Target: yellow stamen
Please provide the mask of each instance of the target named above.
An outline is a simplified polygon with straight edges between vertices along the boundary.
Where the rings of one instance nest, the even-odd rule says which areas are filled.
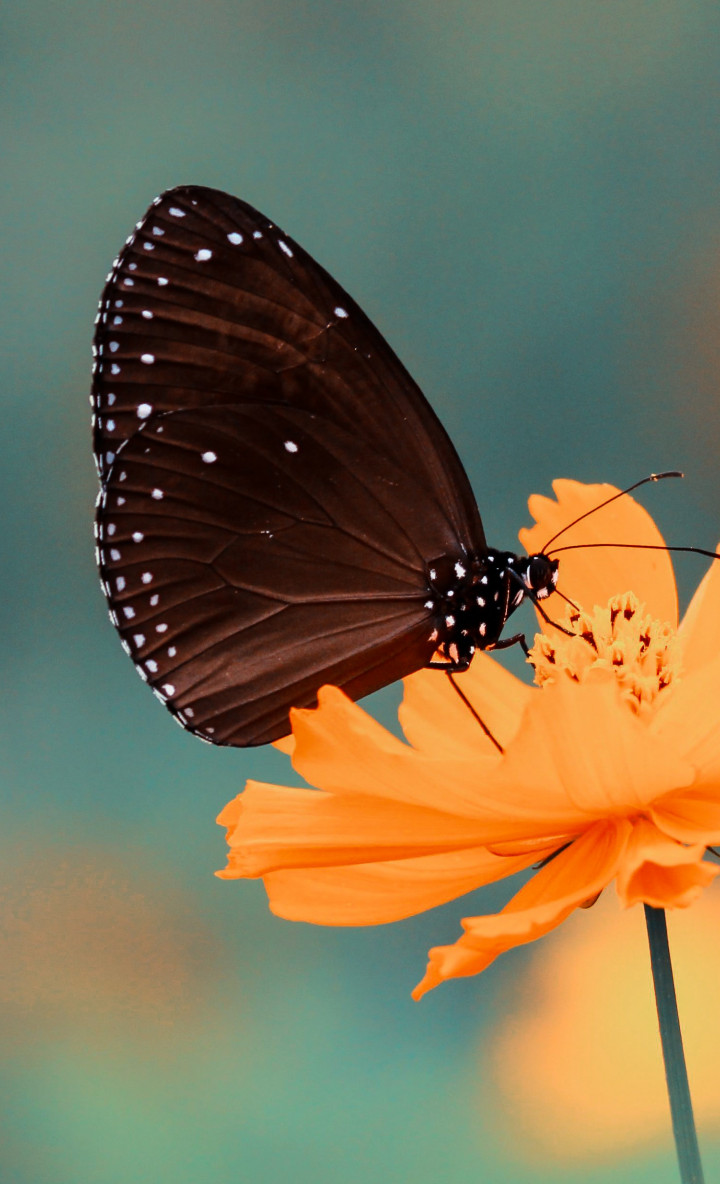
[[[572,633],[572,638],[558,631],[551,635],[537,634],[529,658],[535,668],[535,680],[538,685],[555,681],[561,671],[576,681],[582,681],[589,671],[601,668],[613,670],[628,705],[636,712],[652,703],[660,691],[669,685],[679,674],[679,647],[675,630],[668,624],[653,619],[633,593],[629,592],[612,598],[606,607],[595,606],[591,613],[570,608],[562,624]]]

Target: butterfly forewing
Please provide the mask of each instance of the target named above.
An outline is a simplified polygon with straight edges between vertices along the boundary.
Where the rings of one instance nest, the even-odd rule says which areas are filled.
[[[427,606],[429,562],[440,555],[461,560],[486,548],[473,496],[455,451],[422,394],[358,306],[305,252],[250,206],[216,191],[187,187],[169,192],[154,203],[121,254],[103,292],[95,341],[93,392],[96,457],[101,477],[98,522],[101,574],[114,621],[139,670],[185,726],[218,743],[258,744],[288,732],[288,708],[313,704],[320,684],[333,681],[357,698],[427,663],[432,655],[432,619]]]

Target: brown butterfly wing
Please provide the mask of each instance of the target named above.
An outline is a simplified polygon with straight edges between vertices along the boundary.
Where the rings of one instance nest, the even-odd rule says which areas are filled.
[[[306,253],[248,205],[211,190],[186,187],[168,192],[151,207],[116,263],[103,294],[95,343],[95,448],[101,479],[98,519],[101,573],[113,618],[138,669],[186,727],[219,744],[258,744],[288,732],[288,708],[313,704],[319,685],[333,681],[357,698],[427,663],[432,653],[432,618],[427,607],[428,565],[438,554],[461,559],[486,547],[473,495],[454,449],[424,397],[358,306]]]

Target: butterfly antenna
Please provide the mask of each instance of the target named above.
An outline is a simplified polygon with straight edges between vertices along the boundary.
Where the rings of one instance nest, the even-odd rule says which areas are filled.
[[[712,559],[720,559],[720,552],[711,551],[703,548],[692,546],[669,546],[661,544],[644,544],[601,542],[594,542],[583,544],[572,544],[553,549],[555,554],[572,549],[586,549],[600,547],[608,547],[638,549],[649,549],[675,553],[693,553],[702,555]]]
[[[657,474],[651,474],[610,497],[579,516],[564,526],[546,542],[542,549],[542,554],[548,555],[548,547],[565,532],[581,521],[615,501],[647,483],[653,483],[668,478],[681,478],[685,475],[679,471],[667,471]]]

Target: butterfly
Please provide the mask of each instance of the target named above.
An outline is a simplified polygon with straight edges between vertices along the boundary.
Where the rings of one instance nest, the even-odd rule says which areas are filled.
[[[467,668],[476,649],[498,648],[507,618],[527,596],[536,602],[554,591],[559,563],[543,555],[521,556],[488,547],[476,501],[455,448],[420,390],[364,313],[327,272],[265,216],[229,194],[185,185],[156,198],[115,260],[103,291],[96,321],[92,392],[94,449],[100,480],[95,529],[99,570],[112,621],[141,676],[184,727],[210,743],[256,746],[289,733],[289,708],[312,706],[323,683],[336,684],[355,700],[427,665],[458,672]]]

